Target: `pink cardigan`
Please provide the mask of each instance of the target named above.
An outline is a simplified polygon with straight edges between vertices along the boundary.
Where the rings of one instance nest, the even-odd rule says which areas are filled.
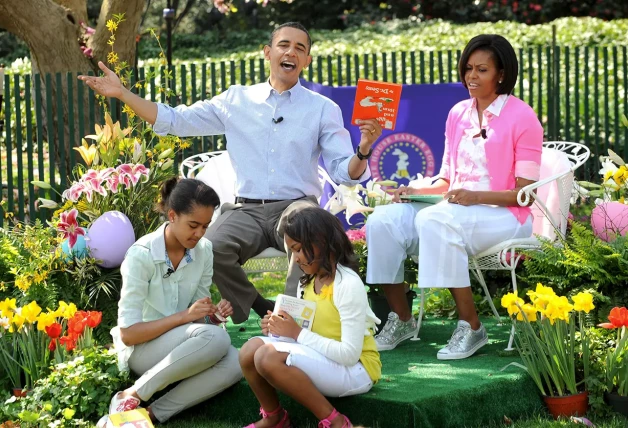
[[[487,139],[485,146],[487,161],[487,167],[490,175],[491,189],[495,191],[514,189],[516,184],[515,176],[537,181],[539,179],[543,136],[543,129],[533,109],[523,101],[511,95],[499,115],[489,115],[489,120],[484,120],[483,127],[486,131]],[[443,160],[439,176],[448,180],[453,184],[456,171],[458,147],[465,130],[472,127],[469,111],[473,109],[475,100],[472,98],[458,103],[450,110],[446,124],[446,139]],[[512,206],[508,208],[517,218],[522,225],[531,213],[529,207]]]

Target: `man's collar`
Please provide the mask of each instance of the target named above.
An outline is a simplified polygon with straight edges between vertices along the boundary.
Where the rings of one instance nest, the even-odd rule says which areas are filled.
[[[266,82],[254,86],[255,93],[254,95],[257,101],[262,102],[266,101],[270,95],[274,92],[280,94],[270,84],[269,78]],[[299,80],[297,80],[296,84],[291,88],[283,92],[289,93],[290,101],[293,102],[297,101],[299,97],[300,97],[304,90]]]

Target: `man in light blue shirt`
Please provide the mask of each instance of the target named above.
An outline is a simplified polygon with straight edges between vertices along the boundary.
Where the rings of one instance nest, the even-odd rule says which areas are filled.
[[[239,323],[247,320],[251,307],[261,316],[273,308],[272,303],[261,297],[240,266],[270,246],[284,251],[283,238],[277,235],[277,226],[283,212],[296,201],[316,201],[322,192],[317,169],[318,161],[321,156],[331,178],[338,183],[353,185],[370,177],[367,160],[372,151],[371,147],[381,134],[381,128],[375,119],[362,120],[360,124],[361,138],[358,150],[354,152],[349,133],[344,127],[340,108],[332,101],[301,86],[298,75],[311,63],[311,39],[306,29],[298,23],[286,23],[276,28],[264,50],[265,59],[270,62],[270,77],[267,82],[250,86],[234,85],[218,96],[187,106],[172,107],[142,99],[122,86],[115,74],[99,62],[105,77],[80,76],[92,89],[103,95],[117,98],[132,108],[136,114],[153,125],[154,132],[161,135],[200,136],[225,134],[229,153],[236,175],[236,201],[236,208],[222,213],[205,235],[212,241],[214,253],[214,280],[222,296],[234,305],[233,322]]]

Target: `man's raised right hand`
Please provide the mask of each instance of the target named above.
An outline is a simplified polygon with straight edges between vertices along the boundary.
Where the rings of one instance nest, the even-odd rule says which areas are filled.
[[[99,94],[107,97],[118,98],[122,96],[124,88],[118,76],[111,70],[104,65],[100,60],[98,63],[99,68],[103,71],[104,76],[99,77],[95,76],[79,75],[78,78],[83,81],[92,89]]]

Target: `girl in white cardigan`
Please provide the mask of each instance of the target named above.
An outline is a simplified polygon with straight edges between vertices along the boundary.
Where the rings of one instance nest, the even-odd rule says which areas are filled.
[[[305,274],[301,279],[298,294],[303,299],[316,302],[316,311],[311,331],[300,327],[287,313],[281,311],[277,314],[268,313],[262,320],[262,337],[251,338],[240,351],[240,362],[243,373],[260,404],[262,418],[246,428],[287,428],[291,426],[287,411],[280,406],[277,389],[292,397],[306,407],[320,420],[319,427],[352,427],[347,417],[337,412],[325,397],[341,397],[365,393],[381,378],[381,363],[373,336],[373,327],[380,322],[370,309],[364,285],[357,273],[357,261],[351,244],[339,220],[327,211],[313,206],[288,215],[283,227],[286,245]],[[293,338],[297,342],[291,343],[268,337],[269,333],[278,336]]]

